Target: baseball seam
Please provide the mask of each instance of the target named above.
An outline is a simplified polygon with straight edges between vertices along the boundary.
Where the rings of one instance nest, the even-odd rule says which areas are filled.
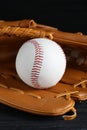
[[[42,48],[39,43],[35,40],[31,40],[30,42],[34,45],[35,49],[35,57],[33,66],[31,72],[31,82],[33,86],[33,87],[37,88],[41,88],[40,87],[38,80],[40,72],[42,66],[43,58],[43,52]]]

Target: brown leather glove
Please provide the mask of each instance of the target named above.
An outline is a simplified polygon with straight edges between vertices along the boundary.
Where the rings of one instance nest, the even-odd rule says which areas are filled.
[[[0,87],[0,99],[1,103],[3,103],[21,110],[37,114],[54,116],[63,115],[64,115],[63,118],[67,120],[74,119],[76,116],[76,111],[74,107],[76,102],[72,99],[79,100],[86,100],[87,98],[87,93],[86,82],[87,76],[86,72],[87,60],[86,54],[85,56],[87,50],[86,45],[87,47],[86,39],[87,41],[87,36],[85,36],[79,33],[76,34],[63,32],[60,31],[55,28],[43,25],[38,24],[33,20],[22,20],[18,21],[0,21]],[[63,77],[59,83],[51,88],[46,90],[40,90],[34,89],[24,84],[19,78],[16,72],[15,67],[15,59],[18,51],[21,45],[27,40],[32,38],[36,38],[37,37],[45,37],[55,41],[64,49],[67,59],[67,68],[65,73]],[[73,115],[65,115],[65,113],[70,112],[68,111],[73,111]],[[78,87],[81,86],[83,87]]]

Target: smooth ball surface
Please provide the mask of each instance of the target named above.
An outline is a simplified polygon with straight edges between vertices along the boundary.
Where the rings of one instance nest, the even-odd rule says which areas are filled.
[[[55,85],[60,81],[64,74],[66,67],[66,58],[64,53],[61,47],[55,42],[51,40],[44,38],[37,38],[29,40],[23,44],[20,48],[16,57],[16,70],[21,80],[28,85],[34,88],[40,89],[44,89],[49,88]]]

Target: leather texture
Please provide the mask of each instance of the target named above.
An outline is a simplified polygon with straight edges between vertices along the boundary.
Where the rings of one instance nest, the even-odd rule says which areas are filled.
[[[2,21],[4,20],[0,21],[0,102],[15,108],[18,109],[36,114],[53,116],[57,116],[62,115],[62,117],[66,120],[70,120],[74,119],[77,115],[75,107],[75,101],[80,101],[87,100],[87,58],[86,54],[87,48],[87,36],[86,36],[81,33],[75,33],[63,32],[53,27],[48,26],[37,23],[33,20],[29,20],[9,21]],[[60,44],[64,51],[66,55],[67,61],[67,67],[64,75],[60,82],[56,85],[51,88],[47,89],[41,90],[34,89],[29,86],[28,86],[21,81],[16,72],[15,65],[15,59],[18,51],[20,47],[24,42],[28,40],[37,37],[45,37],[55,41],[59,44]],[[70,112],[71,110],[74,114],[69,115],[66,113]]]

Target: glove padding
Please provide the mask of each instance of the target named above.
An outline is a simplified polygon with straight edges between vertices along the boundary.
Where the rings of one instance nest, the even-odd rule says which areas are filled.
[[[87,98],[87,90],[86,85],[87,75],[86,71],[87,67],[87,61],[86,63],[87,58],[85,55],[87,50],[86,45],[87,47],[86,39],[87,41],[87,36],[85,36],[79,33],[75,34],[70,33],[62,32],[52,27],[39,24],[38,24],[33,20],[22,20],[18,21],[0,21],[0,87],[0,101],[3,103],[15,108],[29,112],[42,115],[47,115],[54,116],[63,115],[65,116],[62,117],[67,120],[74,119],[76,116],[76,111],[74,107],[76,102],[72,99],[79,100],[86,100]],[[51,88],[50,88],[46,90],[40,90],[34,89],[24,84],[19,78],[16,72],[15,67],[15,59],[18,51],[22,44],[26,41],[32,38],[36,38],[38,37],[45,37],[55,41],[64,49],[67,59],[67,68],[65,73],[63,77],[59,83]],[[68,112],[73,110],[73,115],[65,115],[64,114]],[[83,87],[78,87],[81,86]]]

